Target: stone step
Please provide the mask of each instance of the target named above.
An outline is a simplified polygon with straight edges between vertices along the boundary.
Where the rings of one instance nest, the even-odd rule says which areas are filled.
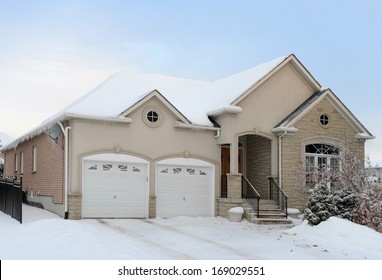
[[[276,219],[285,219],[285,213],[280,212],[278,213],[268,213],[260,212],[259,214],[259,218]]]
[[[281,209],[276,203],[275,201],[271,200],[260,200],[260,206],[259,219],[257,216],[257,211],[253,209],[252,205],[249,203],[245,203],[244,206],[245,217],[249,222],[257,224],[292,224],[292,221],[285,218],[285,213]]]
[[[292,225],[292,221],[288,219],[277,219],[259,218],[255,218],[250,222],[252,223],[262,225],[270,225],[274,224],[281,225]]]

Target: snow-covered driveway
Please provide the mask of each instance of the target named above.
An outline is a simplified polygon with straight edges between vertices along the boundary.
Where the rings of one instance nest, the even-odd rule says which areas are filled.
[[[255,255],[230,246],[218,241],[213,240],[213,236],[204,234],[197,228],[184,229],[180,226],[166,225],[164,220],[129,220],[128,223],[124,220],[97,220],[102,224],[107,226],[114,230],[121,232],[132,238],[133,238],[147,246],[151,246],[159,250],[164,250],[171,259],[210,259],[212,255],[220,258],[237,259],[253,259]],[[181,220],[188,219],[183,217]]]
[[[302,224],[290,228],[283,226],[260,226],[245,222],[233,223],[222,217],[199,218],[177,217],[179,218],[142,220],[126,219],[100,219],[75,221],[62,219],[49,212],[24,205],[24,222],[21,224],[0,212],[0,259],[155,259],[177,259],[181,260],[196,259],[260,259],[264,260],[293,259],[377,259],[382,260],[382,235],[368,228],[354,224],[348,221],[332,218],[316,227],[312,227]]]

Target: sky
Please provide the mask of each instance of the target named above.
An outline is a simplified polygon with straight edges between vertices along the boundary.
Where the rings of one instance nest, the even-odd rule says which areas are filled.
[[[213,81],[255,66],[278,57],[294,53],[321,85],[330,88],[377,139],[366,142],[366,152],[372,163],[382,166],[382,126],[378,125],[382,114],[379,109],[382,99],[379,89],[382,41],[382,2],[369,0],[357,1],[308,0],[272,1],[243,0],[35,0],[0,0],[0,130],[14,137],[19,137],[79,97],[98,85],[111,74],[123,69],[209,81]]]

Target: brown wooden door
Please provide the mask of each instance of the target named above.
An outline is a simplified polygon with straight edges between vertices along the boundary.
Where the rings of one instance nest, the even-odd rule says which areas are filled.
[[[221,174],[224,175],[228,173],[230,173],[230,148],[228,147],[221,147]]]
[[[228,146],[222,146],[221,149],[221,197],[227,197],[227,178],[226,174],[231,172],[230,171],[230,147]],[[238,165],[239,173],[242,173],[243,169],[243,149],[239,147],[238,156]]]
[[[224,146],[222,146],[221,149],[221,196],[222,198],[226,198],[227,196],[227,178],[226,174],[230,172],[230,147]]]

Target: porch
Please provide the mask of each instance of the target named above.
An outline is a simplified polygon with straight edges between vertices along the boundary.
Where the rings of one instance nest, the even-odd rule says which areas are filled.
[[[245,212],[244,218],[248,220],[249,222],[259,224],[292,224],[292,221],[288,217],[288,196],[279,186],[275,178],[271,177],[268,178],[268,196],[262,197],[256,189],[244,175],[240,174],[226,174],[227,180],[227,196],[225,197],[218,198],[218,211],[219,215],[226,217],[228,216],[228,210],[234,207],[243,207]]]
[[[252,134],[248,134],[238,137],[238,143],[234,149],[232,145],[221,145],[221,194],[217,204],[219,216],[227,216],[230,208],[239,206],[245,208],[245,218],[249,221],[255,223],[277,223],[290,224],[291,222],[288,218],[288,196],[283,189],[279,186],[278,181],[272,174],[277,172],[276,166],[277,158],[275,158],[277,146],[271,138]],[[231,158],[237,158],[237,160],[232,161]]]

